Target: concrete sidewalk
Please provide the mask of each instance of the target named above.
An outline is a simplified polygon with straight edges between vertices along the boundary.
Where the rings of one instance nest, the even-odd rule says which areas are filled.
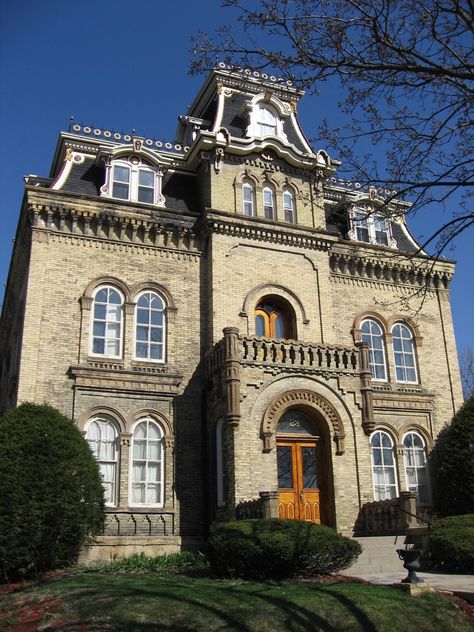
[[[430,583],[436,590],[451,592],[462,597],[471,603],[474,603],[474,575],[465,575],[443,574],[427,572],[417,572],[418,577],[426,583]],[[389,585],[399,583],[406,577],[407,572],[403,568],[398,572],[365,573],[354,575],[360,578],[376,584],[385,584]],[[351,575],[349,568],[344,574]]]

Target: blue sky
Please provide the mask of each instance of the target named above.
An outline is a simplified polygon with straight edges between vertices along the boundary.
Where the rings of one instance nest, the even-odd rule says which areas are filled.
[[[0,281],[2,296],[23,193],[23,176],[29,174],[48,176],[59,131],[68,128],[70,115],[78,122],[106,129],[128,131],[165,140],[174,140],[178,114],[185,114],[204,77],[190,77],[187,72],[191,59],[191,37],[199,30],[211,30],[235,17],[234,13],[220,8],[220,0],[167,2],[163,0],[83,0],[74,3],[61,0],[4,0],[0,5],[0,185],[2,193],[0,243]],[[474,346],[472,330],[474,253],[471,232],[462,235],[446,256],[458,260],[457,273],[451,287],[453,313],[458,349]],[[308,136],[313,137],[323,115],[330,113],[330,120],[339,125],[340,119],[335,104],[338,96],[335,87],[322,84],[319,96],[303,98],[299,113],[302,126]],[[440,211],[422,211],[409,224],[415,236],[430,235],[444,220]]]

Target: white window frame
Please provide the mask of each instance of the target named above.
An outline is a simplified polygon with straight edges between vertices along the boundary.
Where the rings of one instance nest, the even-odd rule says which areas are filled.
[[[166,306],[165,302],[160,294],[153,290],[144,290],[137,295],[135,308],[134,331],[134,337],[133,356],[135,361],[145,362],[162,363],[166,362],[166,336],[167,332],[166,323]],[[146,309],[139,306],[140,298],[147,294],[156,297],[161,301],[162,306],[161,310],[148,308],[149,318],[148,324],[140,323],[138,321],[139,310]],[[154,343],[151,339],[152,329],[161,329],[162,333],[162,356],[158,359],[150,357],[151,348]],[[160,311],[162,314],[162,325],[153,325],[150,321],[150,311]],[[147,358],[137,356],[137,343],[145,343],[147,346]],[[147,328],[147,341],[138,340],[138,326]]]
[[[255,200],[255,188],[250,182],[246,181],[242,185],[242,211],[244,216],[249,217],[256,217]],[[250,199],[247,197],[246,199],[246,192],[250,192]],[[250,209],[250,213],[246,211]]]
[[[294,192],[288,189],[284,189],[282,196],[283,204],[283,220],[287,223],[292,224],[296,224],[296,208],[295,197]],[[291,213],[292,220],[287,219],[289,213]],[[290,200],[292,204],[288,204],[288,200]]]
[[[362,320],[360,325],[362,342],[367,342],[369,346],[369,362],[372,375],[372,380],[382,382],[388,381],[388,374],[386,348],[384,330],[380,323],[376,319],[367,317]],[[383,363],[375,362],[375,351],[379,351],[381,350],[375,347],[372,342],[375,337],[381,339],[381,349],[383,357]],[[364,333],[363,328],[366,323],[373,323],[380,330],[380,334],[375,334],[371,331]],[[384,377],[375,377],[375,367],[383,366]]]
[[[104,284],[97,287],[92,294],[92,298],[90,332],[90,337],[89,354],[94,357],[109,358],[122,358],[123,348],[124,312],[124,297],[121,291],[112,285]],[[95,318],[95,308],[98,303],[96,299],[98,293],[103,290],[108,290],[108,299],[112,290],[117,293],[121,300],[120,304],[112,303],[108,301],[105,303],[101,302],[105,307],[106,314],[104,319]],[[107,317],[108,305],[120,305],[120,321],[111,320]],[[107,352],[107,340],[118,340],[119,344],[119,349],[118,354],[111,354]],[[107,335],[108,326],[119,323],[119,333],[118,337],[108,338]],[[94,325],[97,321],[105,323],[105,336],[94,335]],[[94,338],[104,339],[104,353],[94,352]]]
[[[107,415],[99,415],[89,420],[85,427],[85,433],[88,444],[99,466],[101,473],[101,477],[103,478],[101,465],[113,465],[113,476],[112,481],[108,481],[111,485],[112,494],[110,499],[105,501],[105,506],[114,507],[118,505],[118,491],[119,469],[120,457],[119,432],[117,424],[113,418]],[[95,423],[101,433],[101,426],[110,426],[114,432],[114,441],[113,439],[114,448],[113,459],[108,459],[100,458],[100,445],[104,441],[99,438],[99,449],[95,444],[98,442],[91,438],[89,433]],[[106,488],[104,484],[104,496]]]
[[[250,116],[250,123],[246,131],[247,137],[264,138],[278,138],[288,143],[288,139],[284,131],[283,119],[290,114],[284,112],[282,103],[278,107],[274,104],[263,101],[264,97],[260,96],[258,101],[249,102]],[[273,115],[275,123],[270,125],[265,123],[263,112],[266,111]],[[266,130],[265,127],[271,128],[271,130]]]
[[[276,220],[275,194],[273,188],[269,186],[265,186],[262,191],[263,213],[265,219],[270,220]],[[267,209],[271,209],[271,216],[267,218]],[[270,196],[267,198],[266,200],[266,196]],[[270,201],[270,204],[267,202]]]
[[[392,234],[391,221],[387,217],[382,214],[377,212],[370,208],[358,207],[353,207],[349,213],[350,223],[349,238],[358,242],[385,247],[396,248],[397,246]],[[367,231],[367,239],[361,238],[358,229],[362,231]],[[378,236],[382,232],[386,237],[386,243],[382,243]],[[379,230],[379,222],[383,222],[385,226],[385,230]]]
[[[406,482],[408,491],[416,492],[417,496],[417,504],[420,506],[431,506],[431,494],[429,470],[428,465],[426,443],[420,433],[410,429],[403,437],[403,453],[405,473]],[[422,447],[418,448],[411,445],[406,445],[406,441],[411,435],[416,437],[421,441]],[[424,491],[425,497],[420,497],[419,493],[419,489],[423,487],[419,482],[419,470],[423,470],[425,479]],[[415,484],[409,484],[408,468],[413,469],[416,482]],[[417,465],[417,453],[423,453],[424,465]],[[412,454],[412,465],[408,464],[410,451]]]
[[[417,362],[414,337],[413,333],[409,327],[403,323],[399,322],[394,324],[391,331],[392,335],[392,344],[393,358],[395,370],[395,378],[398,383],[416,384],[419,382],[417,368]],[[400,343],[404,348],[404,342],[409,341],[411,349],[407,352],[403,347],[401,351],[396,351],[394,343],[395,339],[403,341]],[[405,377],[406,378],[408,370],[413,370],[415,379],[400,379],[398,374],[399,370],[404,373]],[[408,332],[408,337],[399,336],[394,334],[394,332],[397,327],[402,331]],[[412,358],[413,366],[407,366],[406,361],[410,356]],[[403,364],[397,363],[397,355],[402,358]]]
[[[165,463],[166,455],[164,443],[164,432],[162,427],[156,420],[151,417],[146,416],[136,421],[131,430],[132,437],[130,449],[129,491],[129,507],[148,507],[161,508],[164,506],[165,492]],[[134,500],[134,474],[133,470],[135,462],[141,462],[145,460],[145,469],[146,473],[144,481],[137,481],[141,484],[145,483],[145,499],[148,484],[154,482],[148,480],[148,467],[149,463],[159,463],[159,482],[161,483],[160,490],[161,491],[159,500],[155,503],[139,502]],[[160,460],[152,459],[148,459],[148,432],[149,424],[152,424],[158,428],[160,435],[159,443],[160,447]],[[134,451],[136,439],[135,435],[137,427],[143,423],[147,424],[145,455],[145,459],[134,459]]]
[[[165,199],[162,194],[162,180],[163,174],[160,168],[151,165],[145,162],[136,156],[131,156],[129,159],[119,158],[111,160],[107,167],[106,183],[101,189],[101,195],[114,199],[133,202],[150,205],[164,205]],[[117,182],[124,184],[128,184],[128,193],[127,197],[114,196],[114,183]],[[115,170],[117,167],[127,169],[129,176],[127,182],[115,179]],[[149,186],[140,183],[140,172],[152,173],[153,179],[153,184]],[[153,198],[151,202],[139,199],[141,189],[153,189]]]
[[[382,430],[377,430],[372,433],[370,440],[371,462],[373,486],[374,500],[378,501],[392,498],[396,498],[399,494],[396,455],[394,447],[394,442],[391,436],[386,432]],[[374,446],[373,441],[377,434],[389,438],[390,444],[390,448],[386,447]],[[375,467],[381,468],[384,481],[383,485],[376,485]],[[374,462],[374,450],[381,450],[381,464],[375,464]],[[392,464],[386,464],[384,450],[389,449],[391,452]],[[394,483],[386,482],[386,471],[393,470]],[[387,489],[391,489],[391,493],[387,495]]]

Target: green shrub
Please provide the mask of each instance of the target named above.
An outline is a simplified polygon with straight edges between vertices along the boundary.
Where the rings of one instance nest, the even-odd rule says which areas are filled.
[[[447,571],[456,572],[474,573],[474,514],[467,514],[458,516],[451,516],[435,521],[430,534],[431,556],[437,567]]]
[[[463,406],[454,417],[451,425],[444,430],[438,437],[432,457],[433,464],[432,469],[434,483],[434,504],[437,515],[448,516],[474,513],[474,454],[472,448],[474,444],[474,395],[463,404]]]
[[[176,553],[152,557],[147,556],[143,554],[135,554],[99,567],[99,571],[110,572],[167,572],[174,573],[194,571],[201,571],[207,569],[209,565],[208,559],[203,553],[196,551],[183,551]],[[84,570],[89,570],[98,571],[97,567],[88,567]]]
[[[81,433],[69,419],[50,406],[26,403],[0,417],[0,571],[4,577],[14,577],[69,565],[77,559],[80,549],[91,536],[99,532],[103,524],[104,510],[103,491],[98,467],[87,443]]]
[[[296,520],[265,519],[261,520],[243,520],[214,525],[210,535],[210,560],[213,569],[218,575],[247,578],[277,578],[335,573],[351,565],[361,552],[361,547],[357,542],[342,536],[329,527]]]

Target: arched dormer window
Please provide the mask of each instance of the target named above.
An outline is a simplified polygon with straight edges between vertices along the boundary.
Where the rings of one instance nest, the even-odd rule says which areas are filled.
[[[284,221],[288,223],[295,223],[295,209],[294,194],[290,190],[286,189],[283,193],[283,201]]]
[[[374,489],[374,497],[375,501],[395,498],[398,494],[395,458],[394,444],[392,439],[388,433],[383,431],[377,431],[372,434],[370,439],[373,481]]]
[[[159,362],[163,362],[166,356],[165,339],[166,334],[165,311],[165,305],[162,299],[156,292],[150,291],[144,291],[138,296],[136,304],[135,325],[135,358],[138,360],[145,360]]]
[[[370,319],[364,319],[361,324],[361,340],[369,345],[369,361],[373,379],[383,381],[387,379],[386,360],[384,338],[383,330],[377,321]]]
[[[406,383],[417,383],[418,381],[416,366],[415,348],[412,331],[402,323],[396,323],[392,329],[392,339],[395,369],[397,382]]]
[[[257,336],[267,338],[296,339],[295,322],[294,312],[291,306],[286,300],[276,296],[268,296],[261,299],[256,306],[255,311],[255,331]]]
[[[411,431],[406,434],[403,439],[403,449],[406,480],[408,490],[417,493],[417,503],[423,506],[430,505],[430,495],[426,448],[424,440],[417,432]]]
[[[161,191],[162,185],[162,172],[160,168],[145,161],[136,155],[128,157],[122,157],[111,160],[107,167],[107,182],[101,189],[102,195],[118,199],[144,203],[152,205],[164,205],[164,198]]]
[[[242,188],[243,214],[249,217],[255,216],[255,195],[253,186],[247,181],[243,183]]]
[[[271,220],[275,220],[275,198],[273,189],[269,186],[265,186],[262,191],[263,199],[263,203],[264,215],[265,219]]]
[[[262,104],[257,104],[255,111],[255,129],[256,135],[260,136],[277,135],[277,117],[272,108]]]
[[[105,285],[97,287],[92,296],[93,300],[91,326],[92,324],[90,354],[116,358],[121,357],[122,347],[123,295],[113,286]]]
[[[132,437],[132,450],[130,484],[130,506],[142,505],[163,506],[164,498],[164,459],[163,430],[153,418],[147,417],[140,420],[134,427]]]
[[[101,415],[90,420],[86,427],[86,439],[96,460],[97,460],[104,490],[104,497],[106,505],[113,506],[117,504],[118,460],[119,462],[119,437],[117,427],[115,421],[109,415]]]

